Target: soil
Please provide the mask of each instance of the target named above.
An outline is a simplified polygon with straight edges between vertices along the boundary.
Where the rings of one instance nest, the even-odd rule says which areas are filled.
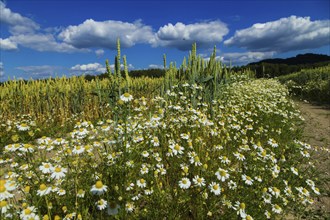
[[[315,147],[323,147],[330,150],[330,109],[329,107],[313,105],[312,104],[300,101],[296,101],[297,104],[305,120],[303,135],[303,141],[310,144]],[[318,199],[318,201],[314,204],[313,211],[319,214],[320,219],[330,219],[330,166],[330,154],[323,151],[318,151],[316,155],[313,156],[313,159],[316,163],[317,168],[321,175],[321,179],[325,182],[319,187],[321,191],[321,195]]]

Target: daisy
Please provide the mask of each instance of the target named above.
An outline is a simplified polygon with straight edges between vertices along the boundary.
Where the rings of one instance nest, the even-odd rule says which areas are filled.
[[[229,157],[224,156],[220,156],[219,158],[221,161],[221,163],[228,164],[231,162],[228,158]]]
[[[133,100],[133,96],[132,95],[128,93],[124,93],[124,94],[120,96],[120,100],[122,100],[124,102],[128,102],[132,100]]]
[[[65,173],[67,173],[67,168],[63,168],[60,166],[56,166],[56,167],[51,169],[52,172],[51,177],[52,178],[56,179],[60,179],[64,177],[65,177]]]
[[[143,174],[147,174],[149,171],[148,166],[146,164],[142,164],[142,166],[140,170],[140,173]]]
[[[246,206],[245,203],[241,203],[238,201],[237,200],[235,207],[237,211],[238,208],[237,215],[240,215],[241,218],[245,219],[247,215],[245,211]]]
[[[57,194],[60,196],[62,196],[66,194],[66,190],[62,189],[58,189]]]
[[[200,187],[205,186],[205,179],[203,177],[199,177],[197,174],[193,179],[193,181],[195,185]]]
[[[8,189],[5,184],[5,181],[1,181],[0,184],[0,201],[10,198],[14,197],[14,195],[9,192],[8,193]]]
[[[32,218],[33,219],[37,219],[34,217],[36,217],[35,213],[36,209],[34,206],[30,206],[26,208],[21,212],[20,216],[22,220],[23,219],[28,219]]]
[[[37,195],[42,196],[49,194],[51,191],[51,187],[47,187],[45,184],[42,184],[39,186],[39,190],[37,190]]]
[[[141,179],[137,180],[136,185],[137,183],[137,186],[141,188],[145,188],[147,183],[146,182],[142,177]]]
[[[282,209],[279,205],[275,204],[276,205],[272,205],[272,210],[273,212],[278,214],[282,213],[283,210]]]
[[[184,154],[183,153],[184,148],[178,144],[173,144],[169,146],[172,151],[174,155],[180,154]]]
[[[110,215],[117,215],[119,211],[120,205],[116,204],[118,203],[110,202],[107,207],[107,214]]]
[[[151,143],[154,144],[152,145],[156,147],[160,145],[160,143],[158,137],[153,137],[153,140],[152,138]]]
[[[78,155],[84,152],[85,150],[85,148],[79,145],[77,145],[77,147],[76,145],[72,151],[73,154],[77,154]]]
[[[293,173],[296,175],[298,175],[298,169],[294,167],[291,167],[290,169],[292,172]]]
[[[216,195],[220,195],[221,191],[221,189],[220,185],[214,182],[213,181],[210,185],[209,183],[209,187],[210,191]]]
[[[98,210],[105,210],[103,209],[107,208],[107,204],[108,204],[106,200],[102,199],[101,199],[95,203],[97,207]]]
[[[125,210],[128,212],[133,212],[135,207],[134,204],[135,203],[129,202],[125,204]]]
[[[273,138],[269,139],[267,143],[273,147],[273,148],[277,148],[278,146],[277,142],[273,139],[271,139]]]
[[[237,188],[237,184],[233,181],[231,179],[228,183],[228,185],[229,189],[234,190]]]
[[[44,174],[51,173],[53,168],[52,164],[47,162],[48,163],[42,162],[42,165],[39,166],[39,168],[42,172]]]
[[[184,189],[188,189],[190,187],[191,183],[189,179],[187,178],[181,178],[183,179],[179,181],[179,184],[180,188]]]
[[[3,214],[7,213],[8,209],[9,210],[11,205],[9,204],[8,203],[6,200],[2,200],[1,202],[0,200],[0,213]]]
[[[244,174],[243,173],[242,178],[245,182],[247,185],[252,185],[254,180],[250,177]]]
[[[30,129],[30,126],[28,124],[24,123],[17,125],[17,129],[20,131],[26,131]]]
[[[107,186],[102,183],[102,181],[97,181],[95,185],[93,185],[91,190],[89,190],[93,193],[91,194],[97,195],[101,195],[105,192],[107,191]]]
[[[228,171],[223,169],[219,168],[217,172],[215,174],[219,180],[223,182],[227,179],[228,179],[230,175],[229,176]]]
[[[269,192],[274,196],[277,198],[278,198],[280,194],[280,190],[276,187],[271,187],[270,189],[269,187]]]
[[[145,195],[151,195],[153,192],[153,190],[151,189],[147,189],[144,191]]]
[[[190,159],[189,158],[190,163],[195,165],[196,166],[201,166],[202,164],[200,161],[200,159],[196,153],[194,152],[189,152],[188,155]]]
[[[148,151],[143,151],[141,155],[142,155],[142,156],[147,158],[149,155]]]
[[[244,161],[245,160],[245,156],[242,154],[238,152],[234,152],[236,153],[233,153],[236,158],[241,161]]]

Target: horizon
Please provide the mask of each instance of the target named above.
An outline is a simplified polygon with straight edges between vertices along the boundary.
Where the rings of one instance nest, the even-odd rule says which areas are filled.
[[[266,59],[295,57],[299,54],[311,53],[316,54],[330,55],[330,19],[330,1],[325,0],[311,1],[226,1],[149,1],[73,1],[11,1],[0,1],[0,19],[1,23],[0,48],[0,82],[10,78],[39,79],[65,75],[70,76],[87,74],[94,75],[105,72],[105,60],[109,59],[110,65],[113,65],[116,52],[116,41],[118,37],[121,42],[121,54],[127,56],[129,69],[134,70],[154,68],[163,68],[163,54],[167,55],[167,63],[174,62],[180,65],[184,57],[188,56],[192,43],[197,42],[197,52],[206,59],[211,55],[214,45],[217,49],[217,58],[227,65],[231,60],[232,66],[239,66]]]

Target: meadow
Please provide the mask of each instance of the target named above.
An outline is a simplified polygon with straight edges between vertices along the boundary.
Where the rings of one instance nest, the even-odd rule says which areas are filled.
[[[315,152],[330,153],[324,148],[313,146],[301,141],[303,119],[289,95],[287,87],[272,79],[255,79],[250,71],[232,72],[217,60],[215,50],[208,61],[197,55],[195,44],[192,50],[179,68],[172,62],[168,67],[164,56],[165,77],[155,79],[147,78],[130,78],[127,73],[126,58],[121,59],[119,45],[116,59],[117,63],[114,73],[109,72],[109,79],[87,81],[82,77],[49,79],[44,81],[11,81],[2,85],[0,93],[1,109],[0,115],[1,155],[0,206],[2,219],[249,219],[279,219],[291,214],[297,217],[305,216],[314,200],[323,193],[318,187],[320,180],[312,156]],[[120,60],[124,61],[124,70],[120,69]]]

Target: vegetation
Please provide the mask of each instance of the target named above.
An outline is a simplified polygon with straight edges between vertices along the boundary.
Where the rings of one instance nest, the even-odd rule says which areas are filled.
[[[3,168],[0,174],[0,197],[1,219],[112,219],[204,219],[208,218],[245,219],[275,219],[292,212],[299,218],[318,195],[323,192],[316,187],[319,181],[311,156],[317,150],[327,153],[325,149],[316,148],[300,141],[302,119],[288,95],[287,88],[274,80],[267,79],[255,80],[252,71],[233,72],[223,66],[216,58],[215,49],[208,62],[198,55],[195,46],[179,68],[171,62],[168,67],[164,56],[165,76],[160,78],[133,78],[128,74],[126,57],[121,57],[118,40],[118,51],[115,61],[116,66],[113,73],[108,72],[107,78],[88,81],[83,78],[60,78],[52,80],[23,82],[19,81],[6,82],[1,88],[1,129],[2,145],[0,162]],[[120,68],[122,60],[124,68]]]
[[[298,72],[283,76],[277,78],[279,81],[287,86],[292,94],[302,99],[322,104],[330,104],[330,65],[327,66],[314,69],[304,69]]]
[[[316,68],[329,65],[330,63],[330,56],[325,55],[311,54],[301,54],[294,57],[283,59],[268,59],[253,63],[248,64],[245,68],[248,68],[255,72],[257,77],[259,78],[263,77],[270,78],[276,77],[293,73],[299,71],[303,69],[309,69]]]

